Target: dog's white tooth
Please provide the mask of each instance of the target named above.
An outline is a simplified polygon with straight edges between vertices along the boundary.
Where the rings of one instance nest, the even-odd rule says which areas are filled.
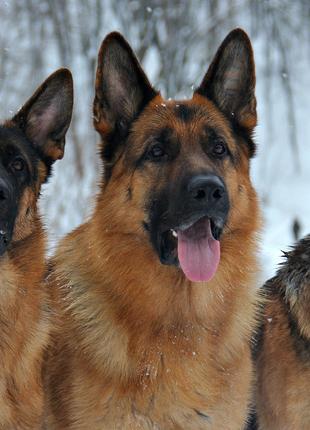
[[[175,238],[176,237],[178,236],[176,231],[172,229],[172,234]]]

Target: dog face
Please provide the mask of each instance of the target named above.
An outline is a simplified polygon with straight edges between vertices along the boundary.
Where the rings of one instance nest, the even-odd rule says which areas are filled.
[[[72,110],[73,96],[72,79],[71,74],[67,69],[62,69],[50,76],[12,119],[0,126],[0,255],[4,254],[11,243],[23,239],[31,233],[33,220],[36,212],[36,201],[38,197],[41,184],[47,180],[53,163],[56,159],[62,158],[64,151],[65,135],[70,123]]]
[[[117,33],[110,34],[104,41],[99,53],[94,106],[94,124],[102,139],[102,156],[104,161],[105,175],[103,193],[109,193],[113,206],[113,217],[124,232],[143,236],[147,235],[151,245],[163,264],[180,266],[187,277],[193,281],[207,281],[213,277],[220,261],[221,244],[226,236],[246,225],[250,216],[250,201],[256,198],[249,177],[249,160],[256,150],[251,135],[256,124],[255,75],[253,55],[249,39],[242,30],[235,30],[229,34],[222,44],[202,82],[190,100],[178,101],[165,101],[152,87],[127,42]]]

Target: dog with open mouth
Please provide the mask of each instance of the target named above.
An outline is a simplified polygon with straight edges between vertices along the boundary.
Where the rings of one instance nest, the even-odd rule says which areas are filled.
[[[129,45],[119,33],[112,33],[105,38],[99,52],[94,101],[94,125],[101,138],[100,152],[104,170],[94,212],[88,221],[64,238],[50,262],[49,287],[54,295],[54,304],[59,319],[54,346],[50,351],[47,372],[48,407],[47,428],[77,430],[148,429],[159,430],[222,429],[239,430],[244,428],[252,396],[251,336],[256,324],[255,317],[258,299],[256,254],[260,217],[257,199],[250,178],[250,160],[256,151],[252,136],[256,122],[255,71],[251,42],[241,29],[231,32],[223,42],[203,80],[190,100],[166,100],[152,87]]]
[[[227,218],[229,207],[228,195],[223,181],[215,173],[195,174],[191,178],[186,177],[180,185],[180,197],[174,200],[168,198],[168,202],[170,218],[164,217],[154,211],[151,216],[150,229],[153,243],[158,252],[160,260],[163,264],[179,265],[188,279],[194,282],[208,281],[215,275],[220,259],[220,236]],[[187,195],[187,200],[182,200]]]
[[[46,235],[41,221],[37,204],[42,184],[46,182],[51,173],[53,163],[64,155],[65,136],[71,120],[73,100],[73,87],[71,73],[66,69],[60,69],[50,76],[37,90],[12,119],[6,121],[0,125],[0,281],[1,288],[0,309],[0,428],[6,430],[38,430],[42,428],[45,403],[42,374],[44,358],[50,340],[51,314],[49,294],[44,285],[44,278],[46,274],[45,249],[46,245]]]

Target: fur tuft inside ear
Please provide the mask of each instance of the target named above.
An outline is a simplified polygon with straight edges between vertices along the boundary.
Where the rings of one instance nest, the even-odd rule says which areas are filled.
[[[125,39],[118,32],[112,32],[104,40],[99,51],[96,77],[94,107],[94,125],[97,131],[102,135],[110,133],[119,135],[113,141],[118,141],[127,134],[132,122],[149,102],[158,94],[153,88],[150,83],[131,48]],[[113,148],[110,148],[109,153],[113,153]]]
[[[252,131],[257,122],[255,88],[255,68],[253,52],[250,40],[245,32],[240,29],[234,29],[224,40],[217,52],[200,86],[196,91],[199,94],[208,98],[214,102],[218,107],[229,119],[238,124],[243,128]]]

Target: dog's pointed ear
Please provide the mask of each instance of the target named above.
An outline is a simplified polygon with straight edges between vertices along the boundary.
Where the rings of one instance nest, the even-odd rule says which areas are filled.
[[[110,132],[118,132],[122,135],[127,133],[131,123],[148,103],[158,94],[154,90],[127,41],[118,32],[112,32],[104,39],[99,52],[95,88],[94,111],[94,125],[97,131],[103,135]]]
[[[253,52],[250,40],[245,32],[240,29],[236,29],[228,34],[218,50],[201,84],[195,92],[208,98],[214,102],[217,106],[227,117],[236,122],[242,127],[251,132],[257,123],[255,88],[255,68]]]
[[[62,158],[64,154],[65,136],[71,121],[73,105],[73,82],[71,72],[67,69],[59,69],[47,78],[45,82],[39,87],[33,95],[23,106],[13,118],[12,121],[24,132],[31,143],[37,149],[44,159],[50,163]]]

